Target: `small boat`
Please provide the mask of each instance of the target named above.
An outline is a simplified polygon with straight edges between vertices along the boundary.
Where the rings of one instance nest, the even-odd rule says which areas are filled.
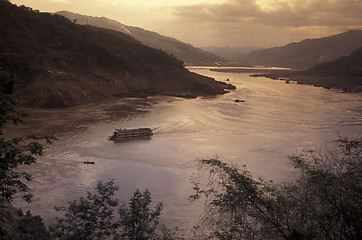
[[[245,100],[236,99],[235,102],[239,103],[240,102],[245,102]]]
[[[87,164],[94,164],[96,163],[92,161],[88,161],[88,160],[82,163],[89,165]]]
[[[115,130],[112,136],[109,137],[109,140],[120,140],[136,138],[140,138],[149,137],[153,135],[153,132],[151,132],[155,129],[147,128],[138,128],[136,129],[115,129]]]

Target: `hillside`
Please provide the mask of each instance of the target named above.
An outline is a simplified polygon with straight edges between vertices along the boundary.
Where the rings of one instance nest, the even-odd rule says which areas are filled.
[[[117,21],[113,20],[103,17],[95,17],[83,15],[78,14],[66,11],[55,12],[58,14],[64,16],[72,21],[74,21],[79,24],[86,25],[91,25],[108,29],[119,31],[128,34],[141,42],[146,45],[157,49],[161,49],[166,52],[173,55],[182,61],[187,65],[215,65],[215,62],[220,62],[225,61],[220,57],[219,57],[214,54],[205,51],[199,48],[196,48],[189,44],[187,44],[173,38],[167,37],[151,31],[148,31],[138,27],[134,27],[125,25]]]
[[[280,47],[270,48],[252,52],[241,58],[241,60],[250,64],[269,66],[287,67],[299,69],[305,69],[313,67],[317,64],[329,61],[332,61],[342,56],[346,56],[350,54],[355,50],[362,47],[362,30],[349,30],[351,31],[329,37],[314,39],[307,39],[297,43],[293,43]]]
[[[183,67],[183,63],[174,57],[162,51],[144,45],[130,36],[119,32],[87,25],[83,26],[76,24],[62,16],[34,11],[26,7],[18,7],[5,0],[0,0],[0,67],[12,73],[17,76],[17,96],[25,105],[48,107],[59,107],[76,105],[109,98],[114,95],[143,92],[157,94],[178,94],[207,95],[224,93],[224,89],[231,86],[206,77],[189,72]]]
[[[256,76],[262,76],[267,77],[273,79],[287,79],[295,81],[299,84],[306,84],[313,85],[319,87],[340,89],[346,92],[362,92],[362,48],[359,48],[348,56],[344,56],[332,61],[319,64],[314,67],[307,70],[299,71],[287,71],[255,75]]]
[[[346,91],[362,92],[362,48],[359,48],[347,57],[341,57],[338,59],[333,61],[320,64],[310,69],[305,71],[292,74],[290,77],[298,81],[298,83],[305,84],[311,84],[328,88],[334,88],[342,89]]]

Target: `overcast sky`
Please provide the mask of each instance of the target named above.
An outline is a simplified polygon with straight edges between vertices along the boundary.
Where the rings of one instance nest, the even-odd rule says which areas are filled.
[[[155,31],[163,35],[173,37],[197,47],[212,46],[249,47],[247,46],[264,47],[280,46],[293,41],[300,41],[307,38],[316,38],[333,35],[352,29],[362,29],[362,0],[102,0],[11,0],[12,4],[23,5],[42,11],[52,12],[64,10],[87,15],[110,18],[127,25],[141,27],[148,30]]]

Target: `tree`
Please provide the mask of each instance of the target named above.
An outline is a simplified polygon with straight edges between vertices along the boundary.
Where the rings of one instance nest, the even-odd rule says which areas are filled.
[[[301,154],[289,157],[299,171],[300,175],[296,182],[292,185],[285,185],[283,191],[283,195],[289,203],[296,203],[291,210],[295,213],[290,221],[290,225],[295,229],[304,234],[306,239],[362,239],[362,161],[361,157],[362,149],[362,138],[354,139],[341,138],[333,142],[333,146],[325,147],[321,149],[305,151]]]
[[[158,235],[156,232],[157,227],[159,223],[158,219],[160,215],[163,205],[160,201],[157,205],[153,211],[148,207],[151,202],[151,196],[150,192],[146,189],[143,193],[138,190],[134,193],[129,203],[129,208],[124,204],[119,208],[120,222],[123,230],[121,235],[122,239],[137,240],[155,239],[159,239]]]
[[[65,212],[64,218],[57,218],[57,224],[51,227],[50,231],[54,239],[77,239],[88,240],[104,239],[105,237],[116,236],[116,230],[119,225],[112,221],[114,217],[114,209],[118,204],[118,200],[113,198],[115,192],[118,188],[112,180],[105,183],[99,181],[96,187],[97,194],[94,194],[88,191],[86,198],[81,197],[78,203],[76,200],[69,202],[69,206],[65,207],[55,207],[56,210]]]
[[[16,125],[22,122],[22,117],[26,116],[26,114],[15,109],[17,102],[13,96],[14,92],[15,78],[12,74],[4,71],[0,68],[0,200],[12,201],[14,195],[21,192],[25,201],[30,203],[33,195],[29,193],[29,188],[26,183],[32,180],[32,176],[26,172],[18,171],[17,168],[22,165],[30,165],[36,162],[36,156],[43,155],[43,146],[39,141],[43,140],[50,144],[52,139],[56,139],[50,135],[45,137],[28,136],[26,139],[20,137],[8,139],[5,138],[3,129],[9,121]],[[22,235],[23,239],[32,239],[32,237],[39,239],[47,239],[47,233],[40,218],[30,216],[16,221],[12,217],[7,210],[9,205],[2,204],[2,211],[0,217],[0,239],[16,239],[17,235]],[[9,232],[13,225],[18,226],[17,233]],[[33,229],[29,232],[29,226]]]
[[[118,208],[117,212],[120,216],[115,216],[115,210],[118,205],[118,200],[114,199],[113,197],[118,187],[114,185],[113,179],[105,183],[100,181],[97,185],[95,194],[88,192],[86,198],[81,197],[78,201],[71,201],[67,207],[55,207],[56,210],[65,212],[64,218],[57,218],[57,223],[49,229],[53,238],[61,240],[72,239],[92,240],[109,238],[127,240],[143,240],[159,239],[163,240],[184,239],[181,237],[176,237],[177,229],[169,229],[162,225],[160,226],[158,221],[163,205],[162,203],[158,203],[153,211],[149,206],[151,203],[151,194],[147,189],[142,193],[139,189],[134,193],[128,205],[124,203]]]
[[[324,148],[311,150],[306,150],[299,154],[290,157],[298,173],[295,180],[277,185],[259,179],[255,180],[248,171],[239,169],[216,159],[201,160],[200,168],[208,171],[209,178],[205,181],[201,179],[194,179],[194,186],[195,194],[190,198],[195,200],[205,197],[205,214],[197,229],[197,233],[203,238],[230,239],[361,239],[362,223],[362,162],[361,158],[362,138],[351,140],[344,138],[340,138]],[[202,227],[207,229],[206,234]]]
[[[32,180],[31,175],[24,172],[17,172],[16,167],[23,165],[30,165],[36,162],[36,156],[39,156],[43,154],[43,145],[38,141],[43,140],[50,145],[54,137],[50,135],[43,137],[37,137],[33,135],[27,136],[26,139],[20,137],[9,139],[5,139],[3,136],[3,128],[9,121],[15,124],[18,124],[22,122],[21,118],[27,115],[25,113],[15,110],[17,103],[16,99],[13,97],[14,91],[15,79],[12,74],[5,72],[0,69],[0,196],[9,201],[11,201],[16,193],[23,193],[23,199],[27,202],[31,202],[32,194],[28,194],[29,188],[25,183]]]

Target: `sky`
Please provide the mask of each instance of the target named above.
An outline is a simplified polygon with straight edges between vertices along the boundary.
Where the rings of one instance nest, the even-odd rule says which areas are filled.
[[[215,46],[224,47],[268,47],[281,46],[291,42],[296,42],[309,38],[317,38],[329,36],[347,31],[351,29],[362,29],[362,0],[102,0],[9,0],[14,4],[27,6],[45,12],[54,12],[64,10],[86,15],[101,17],[105,17],[116,20],[126,25],[139,27],[178,39],[197,47]]]

